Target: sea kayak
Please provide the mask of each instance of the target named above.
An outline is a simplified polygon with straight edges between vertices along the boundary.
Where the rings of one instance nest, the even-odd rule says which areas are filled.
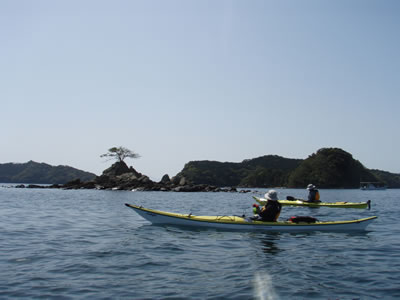
[[[370,199],[366,202],[314,202],[314,203],[299,199],[295,199],[293,200],[277,200],[284,206],[295,206],[316,207],[321,207],[342,208],[357,208],[361,209],[370,208]],[[253,196],[254,199],[259,203],[263,205],[268,201],[266,199]]]
[[[130,204],[124,204],[128,207],[132,209],[142,217],[154,224],[159,225],[167,225],[184,226],[194,228],[212,228],[225,230],[270,231],[288,232],[299,231],[358,231],[365,230],[368,224],[378,217],[375,216],[360,219],[345,221],[318,221],[314,223],[295,223],[288,221],[271,222],[255,221],[245,217],[235,216],[197,216],[190,214],[183,214],[154,210]]]

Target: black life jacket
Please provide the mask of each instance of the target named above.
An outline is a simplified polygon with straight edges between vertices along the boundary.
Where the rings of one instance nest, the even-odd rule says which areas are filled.
[[[264,206],[259,214],[263,221],[271,222],[275,222],[279,216],[282,206],[278,201],[274,201],[268,200],[266,205]]]
[[[319,202],[320,197],[319,192],[317,189],[314,189],[309,191],[308,200],[310,202]]]

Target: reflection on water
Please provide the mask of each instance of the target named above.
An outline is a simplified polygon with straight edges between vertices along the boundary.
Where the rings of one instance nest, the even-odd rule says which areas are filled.
[[[277,245],[277,243],[281,238],[281,233],[277,232],[274,232],[270,233],[266,236],[259,238],[259,240],[261,244],[261,248],[264,253],[269,254],[275,255],[282,251]]]
[[[281,250],[276,244],[274,241],[268,240],[263,240],[261,241],[263,245],[262,248],[263,251],[268,254],[278,254]]]
[[[365,230],[367,231],[357,231],[344,233],[347,238],[352,238],[359,237],[366,240],[371,239],[370,235],[369,235],[371,231]]]
[[[255,299],[266,300],[274,300],[278,299],[278,298],[272,283],[272,278],[268,273],[264,272],[256,272],[254,276],[254,283]]]

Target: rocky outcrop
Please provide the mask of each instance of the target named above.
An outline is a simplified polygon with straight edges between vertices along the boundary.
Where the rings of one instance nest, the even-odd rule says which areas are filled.
[[[136,177],[138,178],[143,175],[139,173],[132,167],[128,167],[125,162],[121,161],[114,163],[112,166],[107,169],[103,171],[102,175],[111,176],[109,177],[114,177],[126,174],[131,174]]]
[[[154,182],[149,177],[138,172],[133,167],[129,167],[123,162],[118,162],[113,164],[110,168],[104,170],[101,176],[97,176],[94,180],[86,182],[75,180],[58,187],[65,189],[96,189],[119,190],[150,191],[163,191],[186,192],[237,192],[236,188],[221,188],[216,186],[204,184],[193,184],[183,176],[175,176],[171,180],[167,173],[163,176],[160,182]]]

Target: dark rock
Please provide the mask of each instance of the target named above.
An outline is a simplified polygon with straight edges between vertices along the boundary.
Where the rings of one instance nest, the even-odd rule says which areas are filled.
[[[140,182],[145,183],[149,183],[150,181],[149,177],[144,175],[143,175],[137,180]]]
[[[142,174],[138,172],[131,166],[129,169],[130,171],[130,173],[134,174],[138,179],[141,175],[142,177]]]
[[[90,182],[85,182],[81,184],[81,188],[90,189],[95,189],[96,187],[96,183],[93,181],[88,181]]]
[[[26,187],[29,188],[37,188],[41,189],[46,188],[46,186],[31,184],[30,184]]]
[[[239,193],[247,193],[251,192],[251,190],[240,190]]]
[[[65,189],[66,188],[74,186],[80,186],[82,183],[80,179],[78,179],[70,181],[65,184],[64,185]]]
[[[50,188],[57,189],[62,188],[62,185],[58,184],[54,184],[47,187]]]
[[[46,186],[49,188],[78,189],[118,190],[141,191],[156,191],[195,192],[218,192],[223,191],[228,192],[237,192],[236,188],[224,189],[206,184],[193,184],[183,176],[175,176],[171,180],[167,173],[162,177],[161,181],[157,183],[152,181],[149,177],[138,172],[130,166],[130,168],[123,162],[114,163],[110,168],[103,171],[102,175],[97,177],[93,180],[87,182],[83,182],[78,179],[69,182],[63,185]],[[29,185],[28,188],[43,188],[43,186]]]
[[[16,185],[15,188],[25,188],[25,185],[23,184],[18,184],[20,185]]]
[[[168,174],[165,174],[162,178],[160,182],[162,184],[170,184],[171,182],[171,180]]]
[[[183,192],[184,191],[184,187],[183,186],[180,186],[173,188],[172,191],[177,192]]]
[[[103,171],[102,175],[113,176],[118,176],[127,173],[132,173],[132,170],[127,166],[125,162],[121,161],[122,162],[117,162],[107,169]]]
[[[110,182],[111,179],[110,176],[106,175],[102,175],[97,177],[96,176],[95,182],[99,184],[104,184]]]
[[[138,180],[138,178],[135,174],[131,173],[126,173],[115,177],[116,181],[128,182]]]
[[[179,185],[180,181],[182,177],[180,176],[175,176],[171,178],[171,183],[175,185]]]

